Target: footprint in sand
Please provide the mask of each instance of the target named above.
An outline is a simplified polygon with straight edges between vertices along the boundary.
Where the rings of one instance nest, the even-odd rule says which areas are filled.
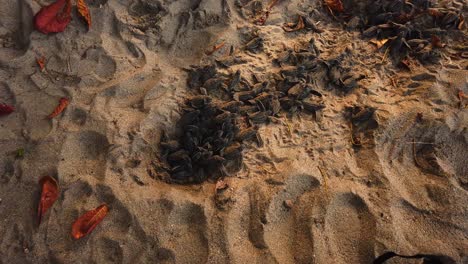
[[[285,183],[287,185],[273,197],[269,205],[267,215],[267,223],[265,226],[265,241],[276,260],[280,263],[313,263],[313,243],[311,229],[311,220],[310,207],[313,203],[314,199],[312,190],[320,185],[319,181],[314,177],[306,174],[289,177]],[[285,206],[287,200],[290,204]]]
[[[185,203],[180,205],[175,205],[170,214],[168,220],[167,231],[168,233],[164,245],[174,252],[176,263],[206,263],[208,258],[208,242],[206,234],[207,232],[207,223],[205,214],[203,208],[199,205],[192,203]]]
[[[367,206],[359,196],[351,193],[344,193],[336,195],[328,206],[325,218],[325,231],[327,235],[328,247],[332,256],[336,256],[333,263],[372,263],[374,256],[374,241],[376,230],[376,226],[375,219],[369,211]]]
[[[79,174],[82,175],[90,175],[100,180],[105,179],[106,161],[106,155],[109,147],[109,143],[105,135],[94,131],[85,131],[77,133],[70,134],[65,141],[62,150],[62,160],[59,165],[59,173],[62,177],[70,179]]]

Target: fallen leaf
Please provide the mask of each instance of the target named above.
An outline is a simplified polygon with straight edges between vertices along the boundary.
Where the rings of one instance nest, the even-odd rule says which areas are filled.
[[[95,228],[104,218],[107,214],[109,210],[108,206],[105,204],[103,204],[98,207],[85,213],[74,222],[72,226],[72,235],[74,239],[79,239],[87,235],[92,232]]]
[[[302,17],[303,16],[298,16],[298,22],[296,23],[285,23],[282,27],[284,31],[289,32],[297,31],[304,28],[305,26],[304,21]]]
[[[91,18],[90,14],[89,9],[85,1],[86,0],[76,0],[77,8],[78,12],[80,15],[86,22],[89,30],[91,26]]]
[[[344,7],[342,1],[340,0],[325,0],[325,2],[329,9],[336,12],[342,12],[344,11]]]
[[[57,181],[53,178],[49,176],[44,176],[46,177],[41,178],[39,182],[42,188],[40,200],[38,208],[38,224],[42,223],[41,222],[42,218],[47,211],[54,203],[57,199],[59,194],[59,191]]]
[[[54,110],[48,117],[50,119],[52,119],[57,116],[68,106],[69,102],[70,101],[66,98],[61,98],[59,102],[59,104]]]
[[[34,25],[37,30],[45,34],[52,33],[63,32],[71,20],[71,0],[57,0],[56,2],[42,8],[35,16],[34,21]]]
[[[225,42],[223,42],[218,45],[213,46],[213,49],[204,53],[207,55],[211,55],[218,50],[222,48],[225,44]]]
[[[377,49],[379,49],[387,43],[389,39],[383,39],[379,40],[375,39],[371,39],[370,42],[371,43],[377,46]]]
[[[439,48],[443,48],[447,45],[443,43],[442,43],[440,38],[434,35],[432,35],[431,39],[431,43],[433,47]]]
[[[45,68],[45,57],[43,56],[41,57],[36,59],[37,64],[38,64],[41,71],[43,71]]]
[[[9,105],[3,104],[0,103],[0,116],[11,114],[15,110],[14,107]]]

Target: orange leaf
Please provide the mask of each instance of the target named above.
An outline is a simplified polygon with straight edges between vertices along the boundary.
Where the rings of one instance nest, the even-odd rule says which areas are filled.
[[[49,176],[44,176],[46,177],[41,178],[39,182],[40,183],[42,187],[41,196],[38,208],[38,222],[40,225],[42,218],[46,212],[54,203],[58,197],[59,193],[57,181],[53,178]]]
[[[36,61],[39,66],[42,72],[44,70],[45,66],[45,57],[43,56],[41,57],[36,59]]]
[[[57,116],[68,106],[69,102],[70,101],[66,98],[61,98],[59,102],[59,104],[54,110],[48,117],[50,119],[51,119]]]
[[[78,12],[83,18],[86,22],[89,30],[91,26],[91,18],[90,14],[89,9],[85,1],[86,0],[77,0],[76,5],[77,3],[77,8]]]
[[[344,11],[344,7],[342,1],[340,0],[325,0],[326,5],[333,11],[338,12],[342,12]]]
[[[87,235],[92,232],[95,228],[103,219],[107,214],[109,210],[108,206],[105,204],[103,204],[98,207],[85,213],[74,222],[72,226],[72,235],[74,239],[79,239]]]

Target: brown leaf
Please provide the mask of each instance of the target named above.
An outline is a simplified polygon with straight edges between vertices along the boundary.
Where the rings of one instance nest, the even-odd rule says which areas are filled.
[[[54,110],[48,117],[50,119],[52,119],[57,116],[68,106],[69,102],[70,101],[66,98],[61,98],[59,102],[59,104]]]
[[[432,35],[431,39],[431,43],[433,47],[438,48],[443,48],[447,45],[443,43],[442,43],[440,38],[434,35]]]
[[[55,179],[49,176],[44,176],[46,177],[41,178],[39,182],[41,186],[41,195],[37,213],[38,217],[38,222],[40,225],[42,218],[46,212],[54,203],[58,197],[59,193],[59,190],[57,182]]]
[[[85,213],[74,222],[72,226],[72,235],[74,239],[79,239],[87,235],[92,232],[95,228],[104,218],[107,214],[109,210],[108,206],[105,204],[103,204],[98,207]]]
[[[85,1],[86,0],[76,0],[77,8],[78,12],[82,18],[86,21],[88,27],[88,31],[90,28],[92,23],[91,22],[91,18],[90,14],[89,9]]]
[[[342,12],[344,11],[344,7],[342,1],[340,0],[325,0],[325,2],[329,9],[336,12]]]
[[[283,28],[284,31],[289,32],[297,31],[304,28],[305,26],[304,21],[302,17],[303,16],[298,16],[298,22],[296,23],[285,23],[282,28]]]
[[[52,33],[63,32],[71,20],[71,0],[58,0],[50,5],[44,7],[35,15],[34,20],[34,25],[37,30],[45,34]]]
[[[213,46],[213,49],[209,51],[206,51],[205,54],[207,55],[211,55],[218,50],[222,48],[225,44],[225,42],[223,42],[218,45]]]

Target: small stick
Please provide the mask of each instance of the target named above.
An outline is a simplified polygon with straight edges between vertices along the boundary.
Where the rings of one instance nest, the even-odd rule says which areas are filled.
[[[417,158],[416,151],[416,143],[414,137],[412,142],[413,144],[413,155],[415,163],[418,167],[423,168],[419,162]]]
[[[390,46],[389,48],[388,46],[381,61],[382,64],[385,60],[389,51]]]

